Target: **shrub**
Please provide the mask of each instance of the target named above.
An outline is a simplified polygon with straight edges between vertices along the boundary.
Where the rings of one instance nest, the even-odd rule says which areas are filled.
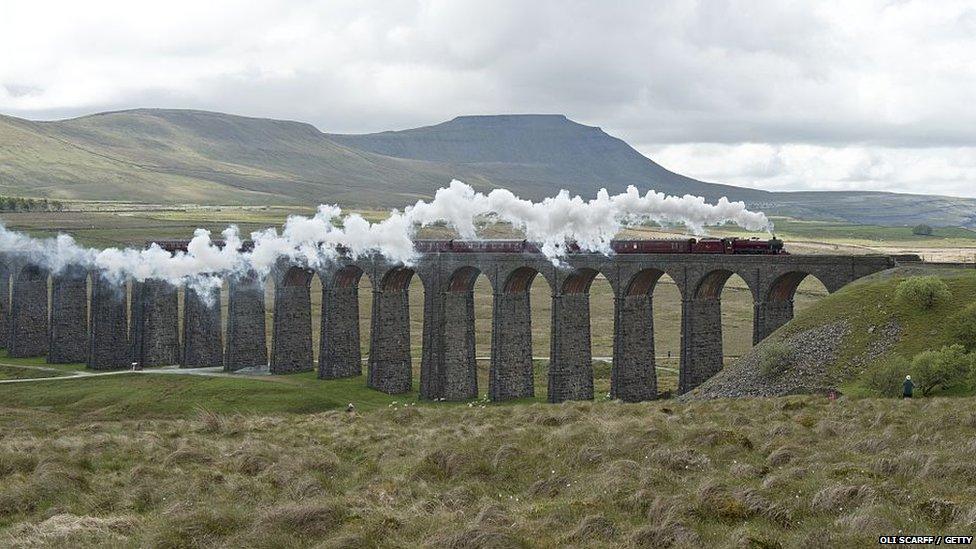
[[[937,388],[944,388],[965,381],[971,370],[974,356],[966,353],[965,348],[961,345],[945,346],[938,350],[931,350],[920,353],[914,357],[912,362],[913,380],[924,397]]]
[[[947,285],[937,276],[908,277],[897,286],[895,294],[896,299],[899,303],[927,310],[946,303],[951,299],[952,295]]]
[[[912,232],[913,235],[922,236],[931,236],[933,233],[933,229],[931,226],[924,224],[920,224],[913,227]]]
[[[948,328],[950,335],[955,342],[962,345],[969,351],[976,351],[976,302],[966,307],[961,311],[949,319]]]
[[[758,353],[759,369],[763,376],[768,377],[773,377],[786,371],[793,364],[793,353],[791,348],[785,343],[778,341],[768,341],[759,349]]]
[[[882,359],[878,362],[870,366],[862,377],[863,384],[868,388],[878,392],[881,396],[892,397],[902,396],[902,385],[905,375],[911,372],[912,365],[908,360],[899,355],[893,355]]]

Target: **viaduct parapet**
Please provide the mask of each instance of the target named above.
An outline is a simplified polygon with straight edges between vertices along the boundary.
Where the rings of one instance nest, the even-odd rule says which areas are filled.
[[[361,375],[359,283],[365,274],[371,280],[373,296],[365,383],[373,389],[393,394],[411,392],[415,382],[411,356],[409,286],[415,276],[424,288],[419,386],[421,398],[455,400],[475,399],[480,390],[476,368],[474,282],[482,274],[488,277],[493,297],[491,355],[487,393],[496,401],[534,396],[532,356],[549,352],[548,399],[553,402],[594,398],[590,326],[589,289],[596,276],[605,276],[614,294],[614,321],[611,396],[626,401],[643,401],[658,397],[654,352],[653,293],[663,275],[672,278],[681,296],[681,331],[679,393],[691,390],[723,368],[721,293],[728,278],[738,274],[747,284],[754,300],[754,344],[791,319],[795,292],[803,278],[814,275],[831,293],[856,279],[894,266],[889,256],[634,254],[571,254],[556,265],[541,255],[529,253],[427,253],[411,265],[393,264],[380,257],[338,261],[319,271],[279,262],[272,274],[274,292],[270,350],[266,343],[267,313],[264,284],[253,272],[227,279],[227,312],[222,315],[219,289],[179,288],[154,280],[121,284],[98,274],[70,268],[53,276],[27,258],[9,255],[0,258],[0,342],[12,357],[46,356],[50,363],[84,362],[98,370],[177,364],[187,368],[222,365],[227,371],[265,367],[275,375],[316,370],[322,380]],[[551,348],[532,348],[530,286],[540,278],[551,288]],[[311,282],[316,275],[321,280],[322,300],[318,365],[312,358]]]

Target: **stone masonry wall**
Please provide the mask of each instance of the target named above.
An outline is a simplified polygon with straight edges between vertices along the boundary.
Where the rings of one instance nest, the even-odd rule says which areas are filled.
[[[489,374],[489,397],[494,401],[533,397],[534,393],[532,350],[531,315],[529,295],[527,291],[499,293],[494,294],[491,363]]]
[[[283,283],[276,286],[273,326],[271,365],[271,372],[277,374],[309,371],[313,370],[313,360],[311,330],[311,308],[309,284],[288,285]]]
[[[28,266],[14,275],[9,323],[8,352],[10,357],[32,357],[45,355],[48,349],[48,293],[47,272],[32,266]]]
[[[773,300],[755,303],[753,345],[757,344],[777,329],[791,320],[794,315],[794,303],[792,299],[789,300]]]
[[[268,354],[266,334],[265,288],[253,277],[242,279],[232,279],[229,283],[227,339],[224,368],[228,371],[235,371],[239,369],[253,367],[262,367],[268,365]]]
[[[358,288],[354,285],[347,287],[334,287],[323,290],[322,312],[318,377],[324,379],[335,379],[362,375],[362,361],[360,344]]]
[[[409,303],[407,290],[374,290],[371,326],[371,340],[367,380],[368,387],[390,394],[408,393],[412,387],[412,367],[410,350]]]
[[[9,322],[10,310],[10,293],[11,289],[10,272],[9,266],[5,263],[0,263],[0,348],[7,348],[10,328]],[[1,256],[0,261],[6,261]]]
[[[75,363],[86,363],[88,351],[88,303],[87,272],[82,269],[69,269],[52,277],[49,343],[47,362],[52,364]]]
[[[554,403],[569,400],[593,400],[593,377],[590,330],[589,297],[587,293],[573,293],[553,297],[552,316],[552,335],[548,384],[548,401]]]
[[[131,360],[145,367],[179,364],[180,358],[178,288],[164,281],[148,280],[144,282],[134,282],[132,292],[130,338],[132,346]]]
[[[683,353],[679,377],[679,392],[683,393],[695,388],[720,370],[723,365],[721,302],[714,297],[683,301],[682,340]]]
[[[127,336],[127,317],[125,287],[110,282],[95,273],[92,277],[92,291],[88,367],[97,370],[106,370],[123,369],[130,366],[130,360]]]
[[[187,287],[184,294],[183,353],[180,367],[189,368],[223,366],[222,330],[220,297],[221,293],[219,288],[215,288],[209,296],[202,295],[197,290]]]
[[[442,390],[443,398],[449,401],[457,401],[470,399],[478,397],[478,389],[475,341],[474,297],[472,291],[448,291],[443,294],[444,317],[443,334],[443,385]]]
[[[652,298],[650,294],[624,296],[615,300],[614,344],[613,361],[611,372],[611,398],[619,399],[629,403],[654,399],[657,395]]]

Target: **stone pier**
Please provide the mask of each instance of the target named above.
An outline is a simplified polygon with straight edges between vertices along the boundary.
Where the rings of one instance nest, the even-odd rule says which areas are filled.
[[[60,273],[52,277],[51,290],[51,313],[47,362],[53,364],[76,363],[87,363],[88,353],[88,274],[85,269],[77,267],[69,267]]]
[[[88,367],[97,370],[110,370],[130,368],[130,356],[127,335],[128,330],[126,288],[124,284],[115,284],[97,273],[92,275],[92,288]]]
[[[444,316],[442,357],[443,363],[443,378],[442,395],[445,400],[454,401],[472,399],[478,397],[478,387],[475,340],[475,319],[473,290],[469,286],[456,289],[450,289],[442,295]]]
[[[173,365],[180,363],[180,351],[178,307],[178,289],[168,282],[157,280],[148,280],[143,282],[134,282],[132,288],[131,321],[130,339],[132,344],[132,361],[146,367]]]
[[[8,341],[10,328],[9,319],[10,314],[11,272],[10,266],[7,258],[0,254],[0,348],[8,349]]]
[[[351,377],[362,375],[362,360],[360,344],[358,283],[363,271],[355,267],[347,267],[333,274],[320,275],[323,290],[318,371],[318,377],[324,379],[333,379]]]
[[[495,293],[493,297],[492,339],[491,364],[489,374],[489,395],[492,401],[501,401],[522,398],[529,398],[534,396],[532,332],[529,290],[525,289]]]
[[[15,273],[12,286],[12,296],[9,321],[8,348],[8,356],[16,358],[42,356],[46,354],[48,349],[48,272],[38,266],[28,264]]]
[[[255,274],[240,278],[230,278],[229,283],[227,339],[224,367],[226,371],[234,371],[244,368],[263,367],[268,365],[268,352],[266,334],[265,288]]]
[[[682,349],[678,392],[682,393],[690,391],[719,371],[723,365],[723,350],[721,312],[721,303],[719,297],[700,297],[682,301]]]
[[[410,339],[410,321],[408,287],[413,271],[406,269],[396,269],[386,275],[379,284],[374,285],[371,321],[371,337],[367,381],[368,387],[390,394],[408,393],[412,387],[412,369]]]
[[[308,371],[313,370],[313,357],[311,331],[311,309],[310,294],[311,272],[297,267],[290,267],[276,280],[270,372],[277,374],[283,374]]]
[[[181,364],[183,368],[213,367],[223,365],[222,327],[221,314],[221,292],[219,287],[214,288],[206,295],[195,289],[187,286],[184,291],[183,349]]]
[[[548,383],[548,401],[554,403],[570,400],[590,400],[594,397],[590,328],[588,285],[586,291],[552,295],[552,333]]]
[[[633,295],[625,295],[614,299],[614,334],[613,363],[611,369],[611,398],[618,399],[628,402],[636,402],[654,399],[657,395],[652,293],[648,292],[640,292]]]
[[[754,303],[754,316],[753,345],[757,344],[783,325],[792,320],[794,313],[794,301],[791,299],[775,300]]]

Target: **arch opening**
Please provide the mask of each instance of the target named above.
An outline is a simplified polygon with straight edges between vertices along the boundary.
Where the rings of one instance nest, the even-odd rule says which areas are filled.
[[[722,332],[722,351],[723,365],[748,352],[752,347],[754,339],[754,323],[755,307],[752,290],[743,278],[736,274],[732,274],[726,280],[720,292]]]
[[[503,292],[507,293],[524,292],[530,289],[535,278],[539,273],[537,270],[531,267],[520,267],[510,274],[503,285]]]
[[[728,270],[715,270],[704,276],[696,289],[695,294],[695,299],[719,299],[728,280],[732,277],[734,273]]]
[[[599,273],[596,270],[584,268],[575,272],[565,279],[562,286],[562,294],[583,294],[588,293],[593,282]]]
[[[757,302],[754,323],[754,343],[758,343],[792,319],[797,311],[805,309],[829,293],[828,289],[817,277],[805,272],[794,271],[782,274],[774,280],[763,299]]]
[[[333,285],[338,288],[349,288],[357,286],[364,273],[359,267],[353,265],[349,265],[335,272],[332,281]]]
[[[826,287],[820,279],[811,273],[797,271],[786,273],[778,277],[772,284],[766,297],[766,301],[785,301],[794,300],[798,294],[803,295],[810,295],[820,297],[829,293]],[[805,303],[810,300],[804,300]]]
[[[468,266],[457,268],[452,274],[448,280],[447,289],[448,292],[464,292],[473,291],[475,283],[478,278],[481,274],[480,270],[474,267]]]
[[[596,271],[583,273],[579,281],[573,284],[573,289],[581,290],[576,294],[588,301],[588,323],[589,333],[582,339],[589,340],[593,380],[593,390],[596,395],[605,395],[611,392],[611,384],[614,347],[614,334],[615,304],[614,293],[610,283],[606,276]]]
[[[314,274],[310,271],[296,266],[292,266],[283,275],[281,280],[282,286],[289,287],[307,286],[310,284]]]
[[[392,269],[386,273],[381,281],[380,288],[383,291],[402,291],[406,290],[410,287],[414,272],[412,269],[403,267]]]
[[[646,295],[653,294],[655,288],[658,282],[665,274],[663,271],[656,269],[644,269],[636,274],[630,281],[624,294],[630,296]]]

